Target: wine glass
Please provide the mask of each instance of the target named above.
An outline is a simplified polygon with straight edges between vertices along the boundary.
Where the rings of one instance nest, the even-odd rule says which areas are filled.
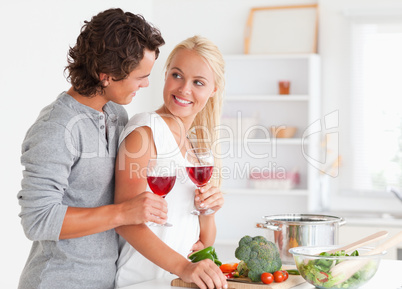
[[[185,156],[186,164],[186,171],[188,175],[191,180],[197,187],[199,189],[204,186],[208,183],[212,175],[214,167],[214,159],[213,154],[211,150],[207,148],[194,148],[192,149],[188,149]],[[195,215],[207,215],[211,214],[215,212],[212,208],[203,208],[198,205],[202,202],[200,201],[195,203],[196,209],[190,212]]]
[[[147,170],[147,181],[149,186],[153,193],[158,195],[164,198],[170,192],[174,185],[176,180],[176,167],[174,161],[169,159],[150,159],[148,163]],[[152,223],[156,226],[171,226],[173,225],[167,222],[163,225]]]

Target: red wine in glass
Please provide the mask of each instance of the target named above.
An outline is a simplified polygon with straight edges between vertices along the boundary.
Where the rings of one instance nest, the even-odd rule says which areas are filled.
[[[197,187],[199,189],[204,186],[208,183],[212,175],[214,167],[214,158],[211,150],[207,148],[195,148],[187,150],[185,157],[186,161],[186,170],[188,175],[191,180]],[[207,215],[211,214],[215,212],[213,209],[209,208],[198,207],[197,202],[196,201],[196,209],[190,212],[195,215]]]
[[[213,171],[213,166],[197,166],[195,167],[186,167],[186,170],[189,177],[196,186],[199,187],[205,186],[209,181],[212,175]]]
[[[147,170],[147,181],[150,188],[152,192],[164,198],[172,189],[175,183],[176,179],[176,167],[174,161],[169,159],[150,159],[148,163]],[[171,226],[173,225],[167,222],[163,226]]]
[[[174,185],[176,180],[176,176],[148,176],[147,179],[148,184],[153,193],[154,193],[162,197],[164,197],[170,192]]]

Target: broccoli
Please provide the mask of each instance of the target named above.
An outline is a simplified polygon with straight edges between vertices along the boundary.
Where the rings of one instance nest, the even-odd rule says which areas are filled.
[[[262,281],[260,278],[262,273],[267,272],[272,273],[281,269],[282,263],[280,257],[279,252],[275,244],[267,240],[261,236],[252,237],[248,236],[244,236],[239,242],[239,246],[235,252],[235,257],[240,260],[244,262],[249,270],[248,277],[254,282]]]

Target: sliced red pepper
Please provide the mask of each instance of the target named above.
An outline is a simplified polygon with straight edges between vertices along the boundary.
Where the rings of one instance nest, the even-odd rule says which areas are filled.
[[[224,273],[229,273],[235,271],[237,269],[238,263],[225,263],[227,264],[222,264],[220,267],[221,271]]]
[[[318,276],[316,276],[317,281],[321,283],[324,283],[328,281],[328,274],[326,273],[321,271]]]

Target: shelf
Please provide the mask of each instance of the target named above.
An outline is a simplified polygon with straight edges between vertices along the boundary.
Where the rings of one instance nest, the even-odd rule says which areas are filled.
[[[280,190],[256,189],[248,182],[247,176],[234,174],[222,185],[227,197],[240,198],[245,195],[251,196],[255,199],[273,196],[277,197],[285,204],[290,197],[297,197],[295,202],[290,205],[289,210],[304,210],[315,209],[320,191],[317,181],[319,172],[309,162],[309,157],[321,155],[318,136],[304,135],[306,129],[319,118],[320,104],[319,98],[320,86],[320,59],[318,54],[310,53],[299,54],[271,54],[259,55],[239,54],[225,55],[226,68],[226,95],[224,99],[222,122],[232,130],[222,128],[222,149],[229,158],[223,160],[223,165],[236,172],[243,173],[243,169],[248,166],[266,169],[281,168],[288,170],[298,167],[300,174],[300,183],[295,189],[287,190]],[[296,135],[292,138],[274,138],[269,127],[282,125],[298,127]],[[289,95],[279,95],[278,84],[279,80],[287,80],[291,83]],[[264,186],[254,186],[260,188]]]
[[[228,60],[251,60],[256,59],[254,60],[274,59],[283,59],[287,60],[292,59],[305,59],[313,57],[318,57],[318,54],[310,53],[301,53],[299,54],[231,54],[225,55],[225,59]]]
[[[309,96],[307,95],[227,95],[227,97],[223,100],[226,101],[267,101],[267,102],[271,101],[275,102],[282,101],[284,102],[289,101],[309,101]]]
[[[289,190],[264,190],[249,188],[240,189],[228,188],[222,188],[222,192],[226,195],[272,195],[293,196],[303,196],[303,197],[308,195],[308,190],[297,189]]]
[[[283,138],[273,139],[275,138],[270,139],[249,138],[245,139],[237,139],[232,142],[235,144],[240,144],[244,143],[251,144],[271,144],[290,145],[295,145],[308,144],[308,140],[304,140],[301,138]],[[222,142],[222,144],[226,143],[230,143],[228,142]]]

